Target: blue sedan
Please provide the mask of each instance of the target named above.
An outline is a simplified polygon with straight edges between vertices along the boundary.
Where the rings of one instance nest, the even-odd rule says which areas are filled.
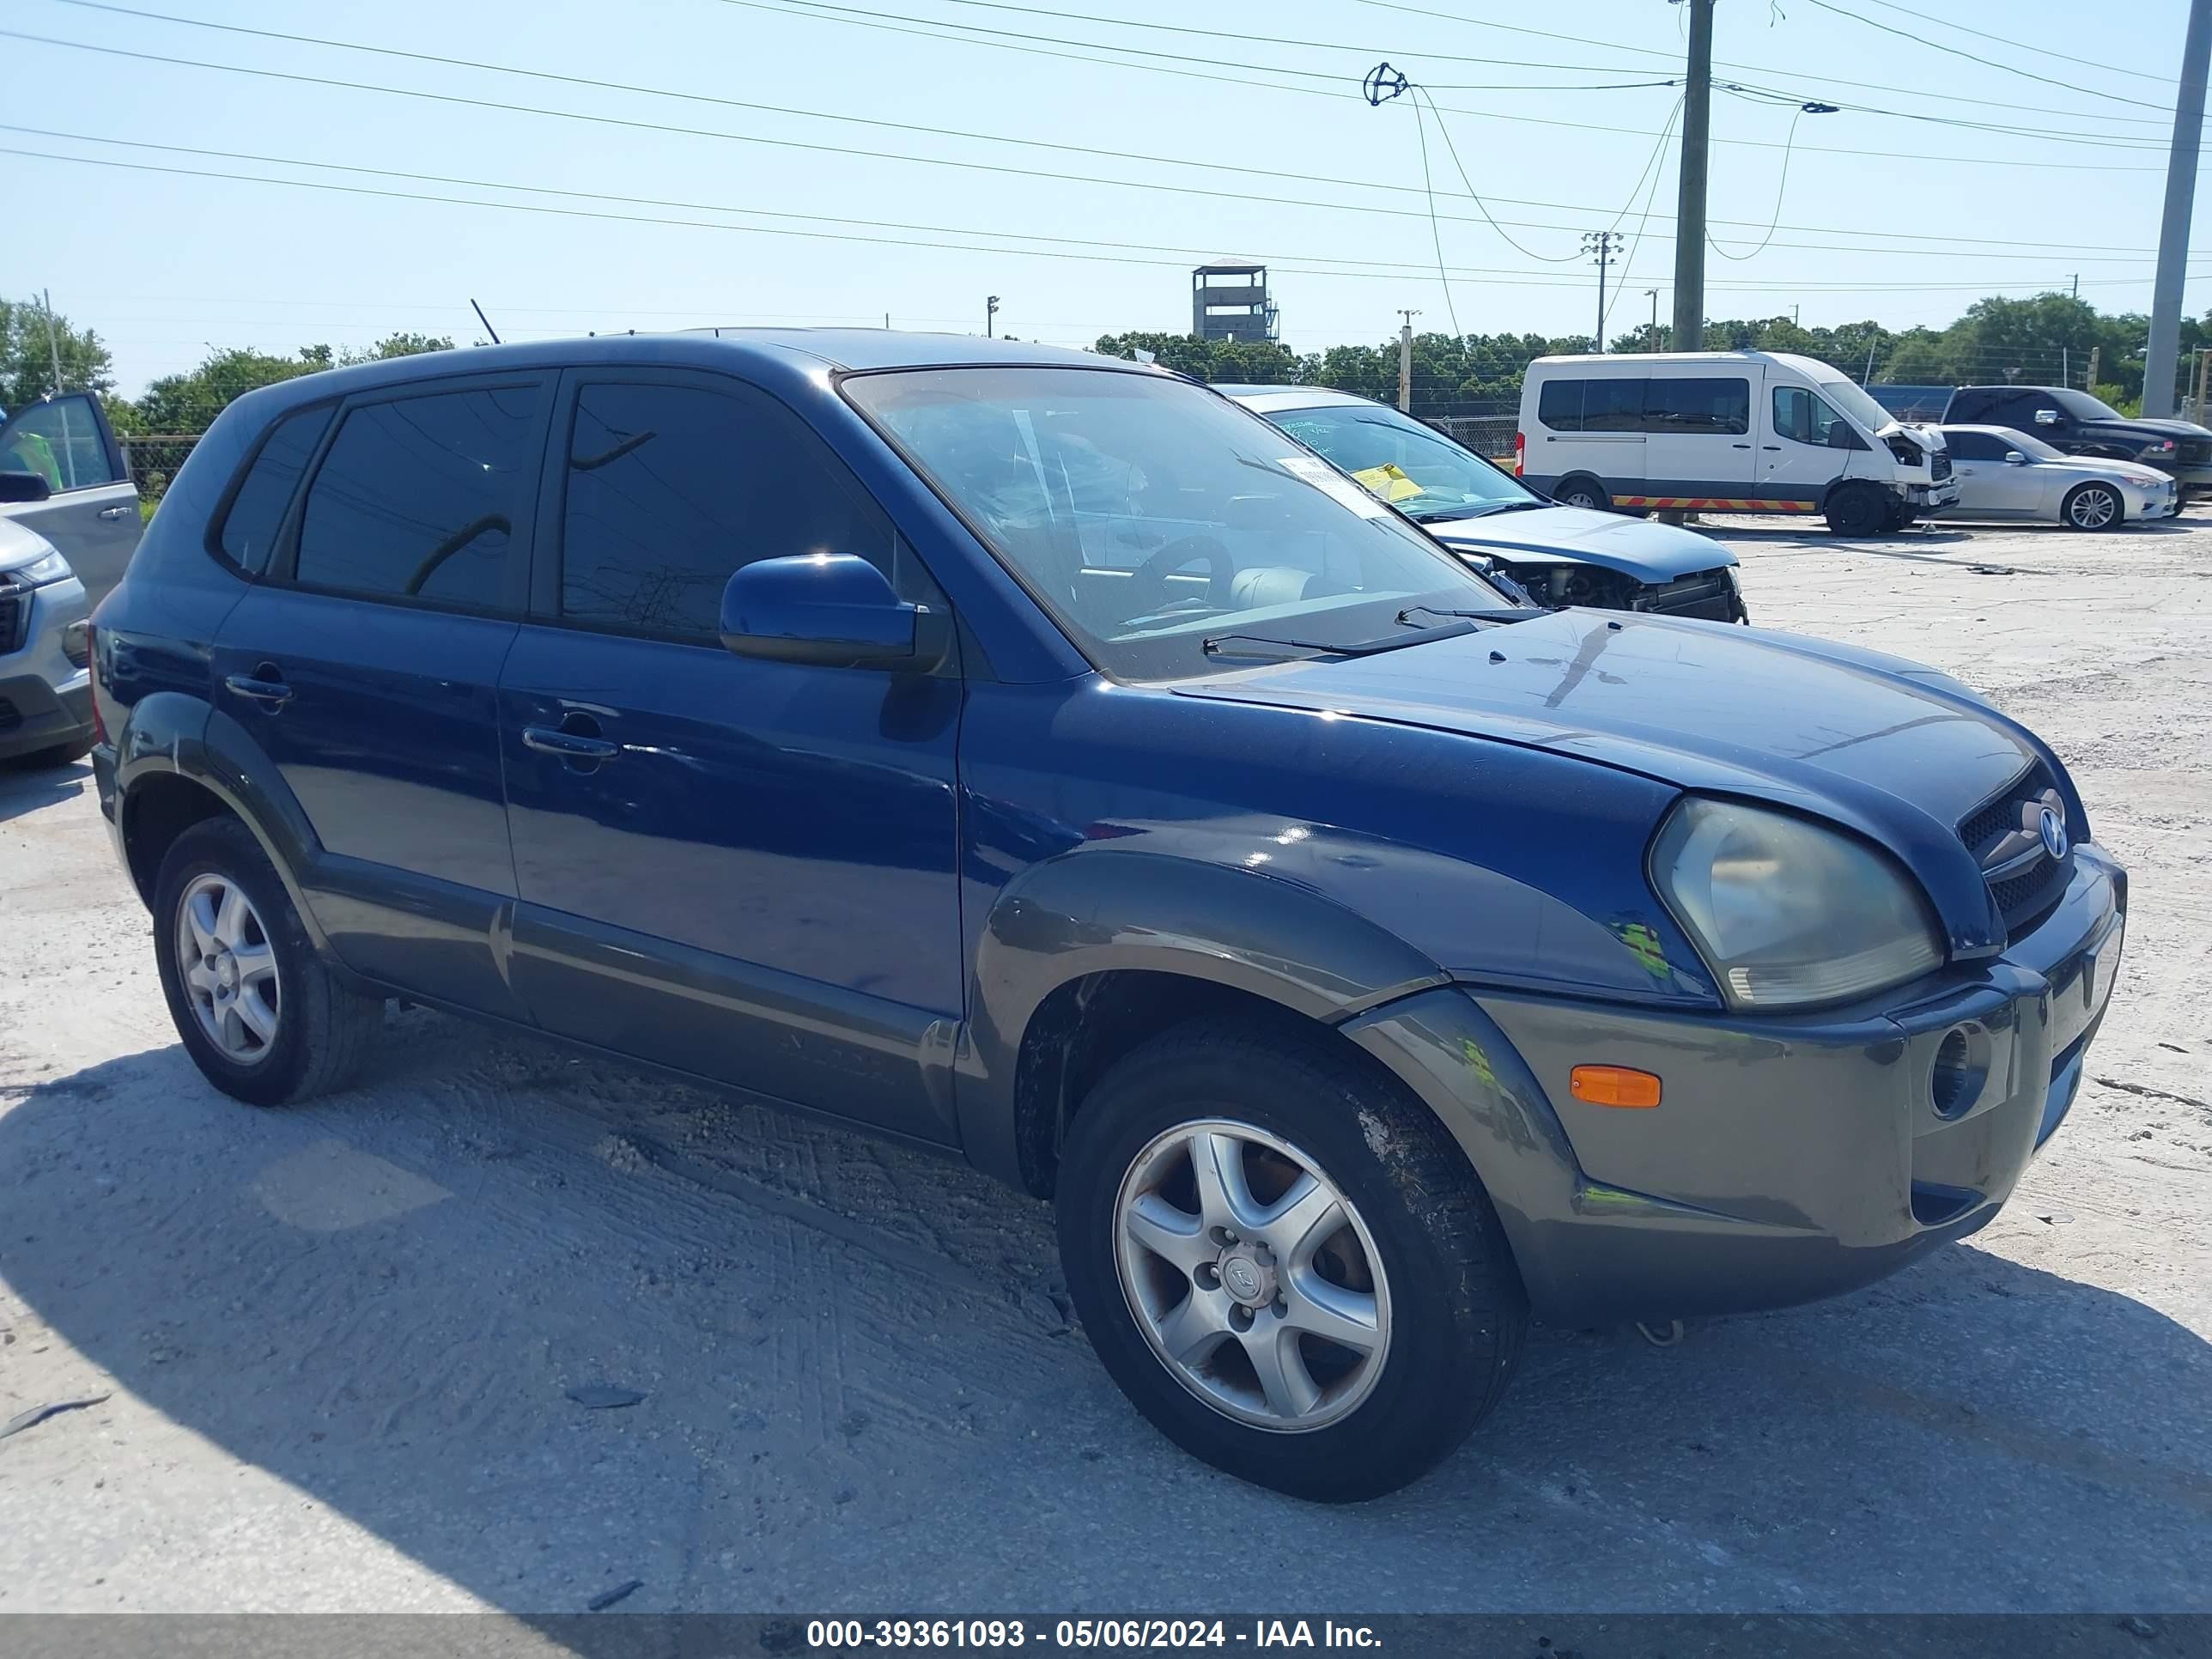
[[[1735,556],[1708,537],[1683,528],[1554,502],[1438,430],[1395,409],[1353,394],[1323,388],[1231,386],[1218,388],[1333,462],[1486,574],[1504,577],[1545,607],[1580,605],[1741,622],[1747,619]]]

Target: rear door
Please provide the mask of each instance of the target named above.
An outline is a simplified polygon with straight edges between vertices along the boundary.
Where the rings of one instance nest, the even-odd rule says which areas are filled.
[[[1645,495],[1650,500],[1693,505],[1745,499],[1753,476],[1751,406],[1753,381],[1744,371],[1718,374],[1654,375],[1647,383],[1643,411]]]
[[[1537,391],[1535,429],[1527,433],[1524,469],[1531,485],[1548,492],[1570,475],[1579,472],[1595,477],[1615,499],[1638,495],[1647,475],[1643,410],[1646,383],[1641,374],[1614,375],[1576,374],[1546,380]]]
[[[29,471],[44,478],[52,494],[46,502],[0,505],[0,512],[45,537],[67,557],[94,606],[120,579],[140,538],[143,517],[121,452],[95,396],[74,392],[20,409],[0,427],[0,470]]]
[[[257,562],[251,504],[283,490],[283,473],[313,448],[305,492],[288,508],[268,570],[222,624],[213,656],[216,717],[234,720],[276,767],[320,846],[306,878],[310,904],[343,960],[360,971],[427,998],[519,1017],[498,954],[516,887],[506,823],[495,706],[498,674],[514,641],[527,589],[529,544],[551,383],[547,374],[443,379],[359,394],[324,416],[301,415],[273,429],[225,513],[221,546],[245,568]]]
[[[937,607],[945,602],[878,506],[806,422],[776,398],[731,376],[689,371],[601,368],[567,374],[544,484],[532,611],[501,677],[502,743],[518,891],[513,969],[516,988],[544,1027],[610,1048],[933,1142],[954,1140],[948,1062],[963,1005],[955,757],[963,689],[955,657],[927,674],[739,658],[720,643],[722,589],[738,566],[765,557],[849,552],[877,562],[903,597]]]

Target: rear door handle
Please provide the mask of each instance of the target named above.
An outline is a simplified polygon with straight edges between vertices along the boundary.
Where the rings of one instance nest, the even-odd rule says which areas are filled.
[[[1732,447],[1740,449],[1750,449],[1753,446],[1747,442],[1739,442],[1732,445]]]
[[[534,726],[523,727],[521,737],[526,747],[571,760],[601,761],[619,756],[621,745],[608,739],[556,728]]]
[[[111,521],[121,520],[132,509],[125,505],[120,504],[99,510],[95,516],[100,520]]]
[[[228,677],[224,684],[234,693],[253,700],[279,705],[291,699],[294,695],[292,689],[279,679],[240,674]]]
[[[1779,452],[1783,447],[1778,445],[1763,445],[1763,449],[1771,452]]]

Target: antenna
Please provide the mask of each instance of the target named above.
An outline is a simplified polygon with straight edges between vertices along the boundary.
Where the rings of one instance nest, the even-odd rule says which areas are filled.
[[[480,305],[471,297],[469,302],[494,344],[501,343],[499,337],[485,315]]]

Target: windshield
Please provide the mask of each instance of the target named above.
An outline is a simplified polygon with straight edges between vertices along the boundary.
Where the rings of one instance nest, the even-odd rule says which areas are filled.
[[[2126,418],[2098,398],[2087,393],[2069,388],[2051,388],[2047,394],[2075,420],[2101,420],[2119,421]]]
[[[1343,404],[1271,411],[1265,417],[1333,463],[1377,495],[1417,520],[1474,515],[1504,505],[1540,505],[1540,498],[1492,465],[1432,428],[1397,410],[1374,404]]]
[[[1996,435],[2009,447],[2019,451],[2038,462],[2071,459],[2066,453],[2033,435],[2014,428],[1996,428]]]
[[[1840,376],[1833,380],[1817,380],[1821,394],[1850,419],[1862,426],[1869,434],[1879,434],[1886,426],[1897,422],[1897,416],[1885,408],[1856,384]]]
[[[1514,604],[1359,487],[1227,398],[1176,378],[1109,369],[1014,367],[908,370],[848,376],[842,390],[951,505],[1098,667],[1119,679],[1169,679],[1249,667],[1255,657],[1389,647],[1472,624],[1412,611],[1504,611]]]

